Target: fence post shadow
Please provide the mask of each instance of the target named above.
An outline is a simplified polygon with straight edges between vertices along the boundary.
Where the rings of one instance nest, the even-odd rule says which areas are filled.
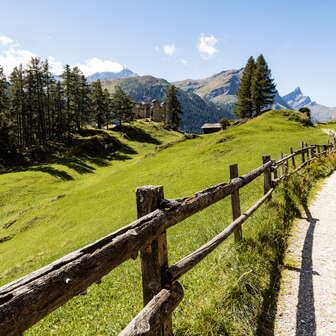
[[[313,217],[307,205],[303,205],[306,216],[306,220],[309,225],[306,234],[302,250],[300,275],[298,295],[298,300],[296,316],[296,331],[295,336],[316,336],[316,326],[315,313],[314,298],[313,275],[318,276],[319,273],[313,272],[313,263],[312,256],[314,237],[315,226],[319,219]]]

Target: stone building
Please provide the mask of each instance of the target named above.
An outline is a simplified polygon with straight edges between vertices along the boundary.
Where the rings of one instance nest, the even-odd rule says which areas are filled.
[[[157,100],[153,100],[152,102],[148,103],[145,102],[135,103],[133,107],[134,118],[137,119],[141,119],[148,118],[156,122],[165,122],[166,120],[166,110],[165,103],[161,103]]]

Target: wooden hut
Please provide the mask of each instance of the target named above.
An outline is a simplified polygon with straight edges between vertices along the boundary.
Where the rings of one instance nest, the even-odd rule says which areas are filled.
[[[219,131],[223,129],[222,125],[219,123],[206,123],[201,127],[203,131],[204,135],[205,134],[213,133]]]

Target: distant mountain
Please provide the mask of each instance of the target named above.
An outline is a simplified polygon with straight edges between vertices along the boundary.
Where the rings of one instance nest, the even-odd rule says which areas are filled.
[[[309,96],[304,96],[301,90],[298,86],[295,90],[286,95],[282,97],[285,102],[291,107],[295,109],[298,109],[308,105],[312,102]]]
[[[137,76],[139,75],[130,70],[126,68],[125,67],[122,71],[118,72],[97,72],[93,74],[88,76],[87,79],[90,83],[91,82],[98,80],[109,80],[114,79],[125,78]]]
[[[181,89],[178,89],[177,94],[182,107],[183,113],[182,117],[183,129],[186,132],[191,132],[200,133],[202,124],[209,122],[218,122],[218,120],[224,117],[232,119],[236,117],[231,113],[209,101],[190,91],[185,91]],[[163,101],[165,94],[165,89],[172,85],[164,79],[157,78],[152,76],[138,76],[134,77],[110,80],[102,80],[102,86],[112,92],[113,92],[116,86],[119,86],[131,96],[134,101],[139,102],[149,102],[155,99]]]
[[[210,77],[202,79],[196,80],[189,79],[173,83],[178,87],[185,91],[194,93],[212,102],[218,106],[221,107],[227,108],[234,105],[236,101],[236,94],[239,87],[240,80],[242,75],[243,69],[237,70],[231,70],[223,71]]]
[[[303,107],[307,107],[311,110],[312,120],[314,122],[327,122],[336,119],[336,107],[330,107],[322,105],[316,102],[311,100],[310,96],[304,96],[300,88],[298,86],[296,89],[281,98],[293,109],[297,110]]]
[[[212,102],[218,106],[228,111],[232,111],[237,100],[237,93],[244,68],[236,70],[226,70],[205,79],[195,80],[189,79],[173,83],[178,87],[188,92],[192,92],[197,94],[203,98]],[[277,92],[274,103],[274,108],[290,108]]]

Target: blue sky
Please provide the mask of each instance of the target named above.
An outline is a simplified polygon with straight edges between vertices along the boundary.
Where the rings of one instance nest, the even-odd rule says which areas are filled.
[[[12,0],[2,2],[0,16],[0,64],[7,69],[20,62],[24,62],[33,55],[49,58],[56,72],[66,63],[80,65],[83,71],[88,74],[94,71],[110,70],[117,71],[123,65],[142,75],[149,74],[167,79],[171,81],[192,78],[196,79],[206,77],[224,70],[243,67],[249,56],[263,53],[268,62],[281,95],[287,93],[299,85],[305,94],[310,95],[312,99],[329,106],[336,106],[336,68],[335,64],[336,40],[336,1],[332,0],[315,1],[309,0],[258,0],[252,1],[234,0],[172,0],[168,1],[132,0],[87,0],[27,1]]]

